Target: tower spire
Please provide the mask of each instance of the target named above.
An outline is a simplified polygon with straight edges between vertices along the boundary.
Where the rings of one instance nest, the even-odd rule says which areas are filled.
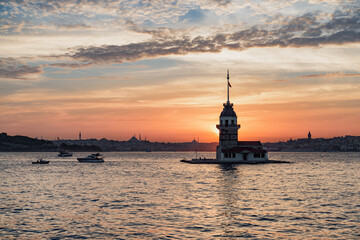
[[[230,104],[229,99],[229,89],[230,85],[229,80],[229,69],[227,69],[227,104],[229,105]]]

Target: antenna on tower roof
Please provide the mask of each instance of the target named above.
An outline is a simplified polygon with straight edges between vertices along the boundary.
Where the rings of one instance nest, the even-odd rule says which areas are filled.
[[[229,81],[229,69],[227,69],[227,104],[229,105],[230,104],[229,97],[229,87],[231,87],[231,85]]]

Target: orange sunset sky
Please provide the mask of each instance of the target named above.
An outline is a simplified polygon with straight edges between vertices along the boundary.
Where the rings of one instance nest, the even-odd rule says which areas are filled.
[[[111,0],[102,2],[92,1],[8,1],[0,3],[0,132],[6,132],[10,135],[23,135],[48,139],[76,139],[80,130],[84,139],[89,138],[127,140],[135,134],[152,141],[176,142],[191,141],[196,137],[202,142],[218,142],[218,131],[216,127],[223,104],[226,100],[226,70],[230,69],[230,100],[234,105],[241,128],[239,132],[239,140],[277,141],[307,137],[307,132],[311,131],[313,138],[352,135],[360,135],[360,8],[357,1],[316,0],[302,1],[237,1],[233,0],[175,1],[158,0],[152,1]]]

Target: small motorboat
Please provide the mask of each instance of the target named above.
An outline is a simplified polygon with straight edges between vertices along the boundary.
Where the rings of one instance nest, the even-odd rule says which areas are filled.
[[[39,158],[36,162],[32,162],[32,164],[49,164],[50,161],[43,160],[41,157],[40,160]]]
[[[78,158],[76,159],[80,162],[97,163],[104,162],[103,157],[100,153],[95,153],[97,154],[92,154],[86,157],[82,158]]]
[[[65,151],[66,150],[60,150],[58,156],[59,157],[69,157],[73,156],[73,154]]]

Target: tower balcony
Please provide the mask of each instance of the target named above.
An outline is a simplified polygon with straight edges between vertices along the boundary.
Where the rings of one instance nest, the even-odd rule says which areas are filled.
[[[231,128],[235,128],[240,129],[241,125],[240,127],[240,124],[229,124],[225,125],[227,124],[219,125],[220,124],[216,125],[216,128],[220,130],[222,129]]]

